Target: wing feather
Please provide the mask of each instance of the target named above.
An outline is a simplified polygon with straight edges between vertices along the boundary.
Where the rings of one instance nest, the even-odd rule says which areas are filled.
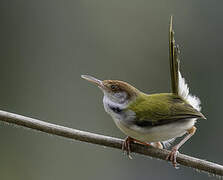
[[[136,117],[135,122],[138,126],[153,126],[165,124],[180,120],[182,120],[194,118],[204,118],[203,114],[198,111],[195,109],[181,97],[173,94],[168,93],[164,93],[162,94],[158,94],[148,95],[144,94],[143,97],[139,97],[136,101],[129,106],[129,110],[130,109],[136,113]]]

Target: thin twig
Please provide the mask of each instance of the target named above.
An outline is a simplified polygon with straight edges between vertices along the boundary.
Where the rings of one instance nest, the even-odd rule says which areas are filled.
[[[14,124],[41,131],[50,134],[61,136],[63,137],[77,140],[91,143],[119,149],[123,148],[122,147],[123,140],[116,138],[101,135],[83,131],[78,130],[70,128],[49,123],[35,119],[0,110],[0,121],[6,122],[12,124]],[[177,155],[177,162],[182,165],[194,168],[198,170],[203,171],[219,176],[223,176],[223,166],[218,164],[207,161],[189,156],[181,154]],[[165,159],[169,152],[168,150],[160,149],[149,147],[133,143],[135,144],[131,144],[131,148],[132,152],[138,153],[160,159],[165,160]]]

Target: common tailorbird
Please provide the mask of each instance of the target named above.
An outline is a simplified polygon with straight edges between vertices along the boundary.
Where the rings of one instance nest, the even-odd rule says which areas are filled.
[[[196,97],[189,94],[189,89],[179,70],[179,60],[178,56],[179,52],[178,48],[175,44],[172,27],[172,17],[171,17],[169,46],[170,44],[170,62],[172,85],[172,93],[148,94],[142,92],[131,85],[125,82],[117,80],[100,80],[88,75],[82,75],[82,77],[98,86],[104,94],[103,102],[105,111],[110,114],[118,128],[127,136],[123,144],[123,150],[126,150],[129,156],[130,150],[130,143],[135,142],[147,145],[152,145],[158,148],[163,148],[162,142],[166,142],[171,141],[177,137],[187,134],[177,145],[173,147],[170,153],[167,157],[173,164],[176,168],[176,158],[179,148],[195,133],[196,129],[194,125],[197,119],[205,119],[204,115],[200,112],[200,100]]]

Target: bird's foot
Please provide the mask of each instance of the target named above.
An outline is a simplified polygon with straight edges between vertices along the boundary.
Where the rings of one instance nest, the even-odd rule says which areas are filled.
[[[126,137],[122,145],[122,149],[125,153],[126,150],[126,153],[131,160],[132,158],[130,154],[131,152],[130,143],[134,141],[133,140],[132,138],[128,136],[129,137]]]
[[[122,145],[122,149],[125,153],[125,150],[127,154],[130,159],[132,159],[132,156],[130,155],[131,151],[130,144],[132,143],[136,143],[147,146],[154,146],[148,143],[137,140],[128,136],[129,137],[126,137]]]
[[[173,168],[178,168],[177,165],[177,163],[176,158],[179,152],[177,147],[173,147],[171,151],[166,158],[167,162],[169,159],[171,161],[173,166],[175,167]]]

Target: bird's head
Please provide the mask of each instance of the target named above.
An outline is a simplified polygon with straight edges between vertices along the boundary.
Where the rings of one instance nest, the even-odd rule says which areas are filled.
[[[125,104],[132,101],[133,100],[139,95],[140,91],[136,89],[136,88],[125,82],[117,80],[100,80],[88,75],[82,75],[81,77],[86,80],[95,84],[96,85],[103,91],[104,95],[105,96],[111,101],[118,104]]]

